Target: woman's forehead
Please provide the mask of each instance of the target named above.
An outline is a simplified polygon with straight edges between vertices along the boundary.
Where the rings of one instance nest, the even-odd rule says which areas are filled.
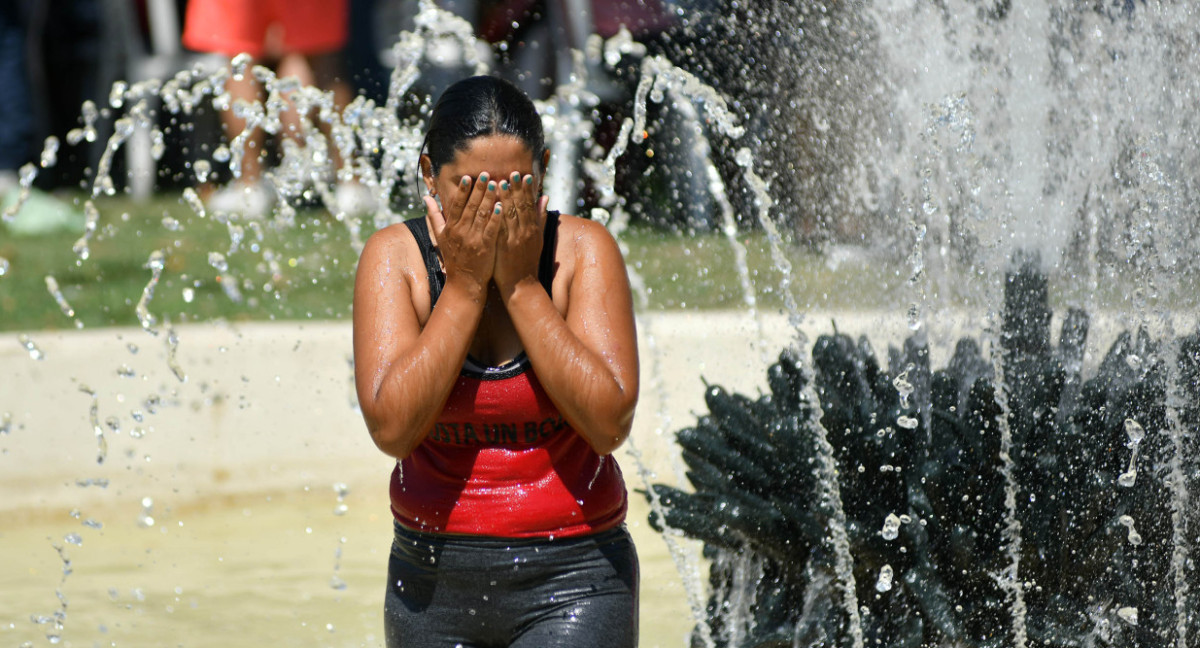
[[[470,140],[465,148],[457,151],[454,157],[442,167],[441,174],[450,173],[454,176],[468,175],[475,177],[484,172],[495,177],[517,171],[523,174],[532,172],[534,163],[532,152],[526,144],[518,138],[506,135],[485,135]]]

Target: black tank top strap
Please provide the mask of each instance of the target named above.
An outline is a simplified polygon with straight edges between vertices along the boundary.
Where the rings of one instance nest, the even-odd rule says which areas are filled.
[[[442,270],[437,251],[433,245],[428,230],[426,219],[423,216],[404,221],[405,226],[409,229],[417,243],[427,270],[429,285],[431,305],[435,303],[440,295],[445,281],[445,276]]]
[[[417,217],[404,222],[416,240],[428,273],[431,305],[436,304],[445,283],[445,276],[436,250],[429,234],[425,217]],[[545,224],[543,243],[538,272],[539,280],[548,294],[552,295],[552,286],[555,270],[554,251],[560,217],[560,212],[549,210]]]
[[[539,262],[538,276],[547,293],[552,296],[552,284],[555,272],[555,252],[557,232],[560,219],[560,211],[548,211],[544,229],[544,237],[542,250]]]

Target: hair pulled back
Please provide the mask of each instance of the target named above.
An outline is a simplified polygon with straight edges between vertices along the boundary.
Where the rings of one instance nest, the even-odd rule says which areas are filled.
[[[504,135],[520,139],[532,153],[535,173],[540,170],[545,149],[543,126],[533,102],[519,89],[508,81],[493,76],[474,76],[456,82],[445,90],[434,106],[422,150],[430,157],[432,175],[437,175],[443,165],[451,162],[457,153],[466,149],[474,138],[489,135]]]

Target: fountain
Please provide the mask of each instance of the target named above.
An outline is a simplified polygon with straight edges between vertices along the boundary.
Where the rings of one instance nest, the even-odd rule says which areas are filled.
[[[624,34],[590,41],[572,60],[575,72],[542,107],[551,141],[582,143],[590,212],[622,240],[638,210],[616,183],[619,155],[684,150],[703,164],[686,168],[712,190],[712,216],[675,224],[699,245],[730,248],[735,313],[651,313],[650,287],[630,264],[641,307],[645,395],[625,467],[648,498],[636,510],[664,532],[639,537],[646,565],[674,565],[684,586],[672,602],[648,596],[648,605],[691,609],[661,645],[732,646],[886,645],[1021,646],[1197,645],[1196,509],[1197,341],[1194,335],[1194,262],[1195,126],[1183,98],[1199,91],[1191,47],[1200,25],[1188,6],[1157,2],[1112,4],[882,0],[825,4],[767,0],[718,8],[680,2],[681,36],[653,53]],[[32,555],[0,626],[24,645],[173,635],[165,628],[227,626],[245,643],[290,633],[316,645],[376,645],[372,622],[348,612],[381,578],[387,520],[356,518],[387,504],[357,499],[383,485],[387,467],[359,430],[348,364],[348,324],[306,321],[296,326],[203,322],[203,304],[214,298],[310,321],[315,315],[274,309],[303,283],[319,284],[352,271],[340,257],[315,259],[297,239],[338,240],[351,256],[370,231],[405,217],[425,106],[411,92],[435,44],[458,43],[468,72],[486,69],[469,25],[424,1],[413,30],[399,35],[387,102],[359,99],[340,112],[325,95],[236,60],[232,70],[188,69],[169,79],[116,84],[105,106],[89,104],[62,147],[94,139],[101,120],[113,126],[81,206],[87,220],[64,273],[45,277],[46,298],[69,333],[22,331],[3,357],[19,371],[0,393],[0,479],[23,520],[48,533],[19,547]],[[160,223],[165,236],[146,256],[136,292],[112,299],[106,316],[77,309],[81,292],[105,288],[64,279],[92,267],[101,245],[124,236],[122,215],[103,211],[121,187],[116,156],[138,137],[162,154],[164,115],[177,124],[230,101],[223,88],[230,75],[253,74],[268,87],[268,101],[235,107],[271,131],[288,96],[332,127],[329,141],[311,124],[300,142],[286,141],[271,179],[282,200],[266,221],[210,211],[192,188]],[[268,631],[241,620],[237,585],[188,578],[228,560],[237,574],[276,579],[305,593],[303,612],[254,597],[261,618],[280,608],[291,625]],[[592,148],[590,72],[619,64],[637,70],[633,104],[609,152]],[[290,500],[310,508],[260,533],[261,549],[246,553],[208,548],[233,527],[285,515]],[[383,207],[369,218],[337,211],[324,180],[331,175],[370,187]],[[799,267],[859,266],[870,289],[834,285],[809,294]],[[187,172],[199,183],[239,165],[238,148],[207,141]],[[659,147],[647,105],[669,111],[684,130]],[[103,582],[112,557],[133,552],[143,572]],[[200,514],[212,498],[226,498],[235,521]],[[220,232],[216,249],[191,250],[191,233]],[[832,333],[805,318],[838,304]],[[0,291],[23,264],[0,258]],[[47,142],[42,169],[63,154],[56,139]],[[292,569],[290,561],[321,563],[316,575]],[[308,210],[328,204],[333,217],[318,222]],[[696,423],[672,434],[675,424],[704,408]],[[352,163],[333,171],[330,146]],[[751,266],[754,255],[767,257],[774,274]],[[892,344],[884,367],[871,344]],[[20,176],[28,188],[40,168],[30,164]]]
[[[652,489],[665,508],[657,520],[703,541],[712,564],[709,621],[723,646],[841,645],[849,634],[830,529],[835,514],[844,516],[853,558],[863,640],[884,645],[1166,645],[1187,645],[1199,621],[1189,600],[1198,583],[1181,529],[1195,528],[1199,511],[1188,500],[1197,478],[1178,464],[1196,454],[1195,440],[1183,432],[1197,423],[1200,382],[1200,333],[1159,344],[1143,332],[1120,335],[1090,379],[1080,371],[1089,324],[1086,312],[1074,309],[1064,319],[1057,349],[1051,342],[1046,277],[1029,261],[1009,273],[1000,344],[987,362],[975,340],[963,338],[945,368],[932,370],[927,344],[916,335],[891,352],[883,369],[868,340],[835,333],[821,336],[813,346],[811,374],[790,351],[768,370],[769,393],[754,400],[713,385],[704,393],[710,413],[678,433],[692,491],[657,484]],[[827,431],[837,464],[833,471],[822,471],[821,426]],[[825,496],[830,476],[840,484],[841,511]],[[759,577],[745,582],[743,570],[753,570]]]

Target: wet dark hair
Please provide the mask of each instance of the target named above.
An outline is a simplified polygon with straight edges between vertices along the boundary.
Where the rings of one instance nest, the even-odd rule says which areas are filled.
[[[475,138],[488,135],[504,135],[514,137],[522,141],[532,153],[534,172],[540,171],[545,148],[543,126],[534,104],[525,93],[509,82],[493,76],[475,76],[458,81],[446,89],[435,104],[421,151],[429,155],[433,174],[437,175],[443,165],[448,163]]]

